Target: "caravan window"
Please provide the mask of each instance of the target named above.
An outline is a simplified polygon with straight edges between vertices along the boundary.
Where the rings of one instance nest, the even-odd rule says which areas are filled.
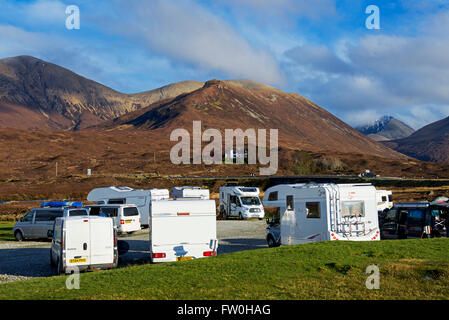
[[[386,196],[382,196],[382,202],[386,202],[387,201],[387,197]]]
[[[306,205],[306,218],[320,218],[320,203],[318,202],[307,202]]]
[[[109,199],[108,204],[124,204],[126,203],[126,199],[122,199],[124,198],[120,199]]]
[[[342,203],[342,217],[364,217],[365,215],[365,210],[364,201],[345,201],[343,202]]]
[[[388,195],[388,199],[390,203],[391,202],[393,201],[392,195]]]
[[[286,195],[286,200],[287,210],[294,210],[294,199],[292,195],[288,195],[287,197]]]
[[[271,192],[268,197],[268,201],[274,201],[278,200],[278,191],[274,191],[276,192]]]

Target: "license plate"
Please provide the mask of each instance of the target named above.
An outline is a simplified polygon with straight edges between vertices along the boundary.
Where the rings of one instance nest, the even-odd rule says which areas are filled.
[[[132,222],[132,220],[128,220],[124,222],[127,223],[127,224]]]
[[[80,258],[78,259],[71,259],[70,258],[69,263],[81,263],[86,262],[86,258]]]
[[[190,257],[177,257],[176,260],[178,261],[182,261],[191,260],[194,258]]]

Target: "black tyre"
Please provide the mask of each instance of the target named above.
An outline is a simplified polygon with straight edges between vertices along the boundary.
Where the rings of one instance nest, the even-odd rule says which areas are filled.
[[[271,248],[276,246],[276,244],[274,238],[272,236],[268,236],[267,238],[267,242],[268,246],[269,247]]]
[[[24,239],[23,235],[21,231],[16,231],[14,235],[15,239],[20,242],[24,240]]]
[[[242,213],[239,213],[239,218],[240,220],[244,220]]]
[[[53,270],[55,266],[56,266],[53,260],[52,251],[50,248],[50,265]]]
[[[57,271],[58,275],[64,275],[65,273],[65,271],[63,267],[62,263],[58,258],[57,265]]]

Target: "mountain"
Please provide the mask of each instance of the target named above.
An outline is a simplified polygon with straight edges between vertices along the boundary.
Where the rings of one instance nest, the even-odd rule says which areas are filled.
[[[157,89],[135,94],[124,94],[81,76],[69,70],[54,64],[29,56],[19,56],[0,60],[0,127],[27,129],[81,129],[141,108],[162,99],[174,97],[182,93],[194,90],[202,86],[202,82],[186,81],[170,85]]]
[[[385,141],[397,139],[404,138],[412,134],[415,130],[403,122],[394,118],[390,116],[385,116],[368,125],[357,127],[356,130],[368,136],[372,139],[378,141]]]
[[[279,140],[281,145],[289,148],[320,152],[335,152],[361,154],[369,154],[394,158],[407,158],[391,150],[361,134],[351,127],[311,101],[296,93],[286,93],[274,88],[264,85],[252,86],[244,85],[240,82],[210,80],[197,90],[179,96],[173,99],[169,99],[155,103],[145,108],[132,112],[100,125],[95,129],[118,130],[132,130],[137,129],[154,131],[154,139],[164,139],[169,143],[170,132],[176,128],[184,128],[191,132],[193,120],[202,120],[202,129],[215,128],[223,131],[228,128],[240,128],[244,130],[251,128],[279,129]]]
[[[399,152],[424,161],[431,161],[445,163],[449,163],[449,116],[447,118],[431,123],[418,130],[411,135],[405,138],[391,141],[385,142],[386,146],[393,148]]]

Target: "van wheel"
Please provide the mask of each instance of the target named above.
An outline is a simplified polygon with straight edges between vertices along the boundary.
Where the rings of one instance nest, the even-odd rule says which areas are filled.
[[[239,213],[239,218],[240,220],[244,220],[244,218],[242,214],[243,213]]]
[[[24,240],[24,239],[23,235],[21,231],[16,231],[14,235],[16,240],[20,242]]]

